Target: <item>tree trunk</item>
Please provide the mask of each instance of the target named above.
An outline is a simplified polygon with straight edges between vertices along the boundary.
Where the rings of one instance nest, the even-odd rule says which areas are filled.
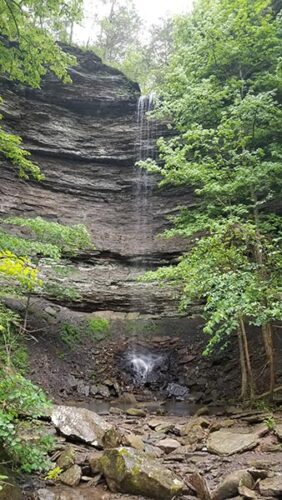
[[[247,383],[248,391],[251,401],[254,397],[254,384],[252,370],[249,352],[247,335],[246,333],[245,324],[243,318],[240,317],[239,320],[241,335],[241,339],[243,348],[245,365],[247,378]]]
[[[273,340],[272,327],[270,323],[266,323],[266,324],[262,326],[262,334],[266,356],[269,368],[269,390],[270,398],[272,398],[275,384],[275,372],[274,355]],[[254,253],[256,262],[259,266],[259,273],[263,280],[267,277],[266,270],[264,266],[263,250],[262,249],[261,236],[259,230],[259,213],[257,205],[257,198],[254,192],[252,196],[254,204],[254,219],[256,227],[256,242],[254,246]],[[267,306],[267,299],[265,298],[264,302],[264,306]]]
[[[272,328],[270,324],[269,323],[267,324],[262,326],[262,333],[266,355],[269,367],[269,393],[271,400],[272,398],[275,385],[275,369],[274,356],[273,341]]]
[[[245,359],[244,349],[241,330],[240,326],[238,324],[238,329],[237,331],[239,347],[240,356],[241,376],[241,393],[240,397],[243,401],[244,400],[248,398],[248,380]]]

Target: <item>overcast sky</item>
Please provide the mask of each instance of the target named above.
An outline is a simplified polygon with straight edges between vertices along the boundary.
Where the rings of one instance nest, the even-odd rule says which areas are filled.
[[[178,14],[190,10],[192,4],[192,0],[135,0],[135,3],[140,13],[141,17],[145,19],[148,23],[152,23],[156,21],[159,17],[163,17],[169,14]]]
[[[136,6],[141,18],[145,20],[148,26],[156,22],[159,18],[190,11],[194,0],[134,0]],[[75,26],[74,35],[75,40],[79,42],[87,42],[87,41],[93,32],[92,23],[90,21],[91,15],[95,10],[95,6],[97,9],[97,0],[85,0],[86,9],[85,10],[86,18],[82,26]]]

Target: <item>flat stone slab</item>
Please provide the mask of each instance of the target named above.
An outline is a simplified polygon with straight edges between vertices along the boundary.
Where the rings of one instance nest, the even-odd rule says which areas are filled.
[[[177,440],[169,438],[165,438],[167,439],[163,439],[156,443],[156,446],[163,450],[168,454],[172,452],[181,446],[179,442]]]
[[[211,433],[207,441],[207,448],[210,453],[214,453],[218,455],[231,455],[236,453],[240,453],[251,449],[255,447],[258,443],[258,437],[257,433],[246,433],[246,434],[227,431],[228,430],[220,430],[215,432]]]

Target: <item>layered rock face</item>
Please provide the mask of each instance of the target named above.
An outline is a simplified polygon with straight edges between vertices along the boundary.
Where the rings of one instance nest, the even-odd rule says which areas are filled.
[[[97,250],[90,255],[84,256],[77,266],[81,270],[70,278],[79,289],[84,298],[76,307],[90,311],[100,310],[137,311],[176,315],[176,305],[174,294],[151,286],[147,289],[135,283],[135,277],[146,268],[168,262],[175,258],[185,246],[182,242],[174,240],[168,241],[157,236],[167,225],[167,216],[176,212],[178,206],[193,203],[191,192],[171,189],[159,190],[156,176],[149,176],[150,188],[148,192],[147,211],[140,212],[136,198],[138,192],[139,172],[134,166],[138,152],[137,104],[140,93],[138,85],[129,81],[121,72],[106,66],[92,53],[69,48],[65,48],[77,57],[78,65],[70,69],[72,84],[64,85],[50,74],[45,78],[41,89],[37,90],[2,81],[1,95],[4,99],[3,111],[5,127],[23,137],[23,146],[32,153],[32,159],[39,164],[47,179],[42,182],[25,182],[16,178],[15,171],[1,158],[1,198],[0,213],[42,217],[64,223],[84,223],[91,233]],[[144,294],[147,299],[144,306]]]

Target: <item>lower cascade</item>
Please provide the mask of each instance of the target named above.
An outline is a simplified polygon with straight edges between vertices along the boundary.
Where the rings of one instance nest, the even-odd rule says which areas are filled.
[[[132,351],[127,354],[128,370],[131,374],[134,379],[135,385],[143,385],[149,382],[155,381],[158,376],[158,372],[164,360],[164,355],[157,354],[153,353],[145,353]]]

